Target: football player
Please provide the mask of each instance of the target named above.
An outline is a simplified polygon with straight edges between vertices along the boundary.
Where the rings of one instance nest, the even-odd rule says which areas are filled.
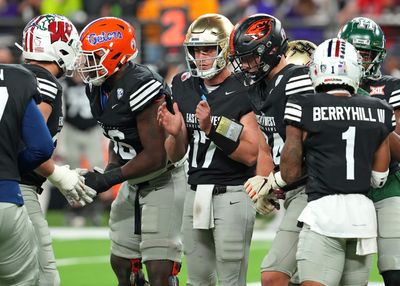
[[[79,35],[73,24],[63,16],[52,14],[46,14],[33,18],[25,27],[23,33],[23,46],[17,45],[21,50],[25,62],[24,66],[36,75],[41,95],[42,101],[38,106],[47,123],[48,128],[53,138],[54,146],[63,123],[62,110],[62,88],[57,79],[64,75],[71,75],[75,68],[81,54]],[[42,191],[41,187],[46,178],[63,193],[70,204],[78,204],[82,206],[93,201],[96,192],[84,185],[84,179],[77,170],[70,170],[69,166],[57,166],[51,158],[41,165],[36,171],[22,174],[20,185],[29,216],[34,226],[39,242],[40,285],[60,285],[60,279],[57,269],[48,226],[38,200],[38,196]]]
[[[0,134],[1,138],[0,149],[0,266],[0,285],[38,285],[39,279],[38,248],[35,231],[24,204],[19,183],[21,173],[32,170],[51,157],[54,147],[48,128],[36,104],[41,100],[36,80],[33,74],[21,66],[13,65],[0,65]],[[25,144],[24,148],[20,150],[20,140]]]
[[[168,162],[164,146],[165,132],[157,123],[157,110],[160,104],[170,97],[170,90],[160,75],[145,66],[131,62],[138,52],[134,28],[127,22],[121,19],[112,17],[103,17],[93,21],[84,28],[80,35],[84,59],[79,71],[86,84],[86,93],[89,99],[93,116],[102,127],[104,135],[110,139],[108,164],[104,172],[91,172],[85,175],[87,185],[99,192],[104,192],[114,185],[123,182],[118,194],[112,205],[110,217],[111,257],[111,265],[117,277],[120,286],[141,285],[145,283],[141,269],[143,260],[146,266],[150,284],[154,286],[176,285],[180,266],[182,245],[180,232],[182,217],[184,196],[186,191],[185,176],[182,163],[175,165]]]
[[[283,123],[284,108],[289,97],[296,94],[314,92],[307,67],[287,63],[285,55],[288,45],[287,38],[281,23],[277,18],[267,14],[256,14],[245,18],[236,25],[230,37],[230,59],[235,70],[236,75],[242,79],[244,85],[250,86],[249,94],[252,107],[257,117],[258,123],[267,138],[267,142],[270,147],[274,163],[277,169],[280,162],[280,154],[285,141],[285,127]],[[305,206],[307,201],[304,189],[304,183],[298,182],[300,186],[286,193],[286,198],[284,204],[286,211],[270,250],[264,259],[261,266],[261,275],[262,285],[287,285],[296,270],[296,260],[295,256],[300,229],[297,225],[297,218]],[[273,172],[266,170],[264,174],[249,179],[246,183],[246,190],[256,205],[258,212],[265,214],[273,210],[277,204],[275,195],[269,192],[271,188],[283,187],[285,183],[282,179],[279,171]]]
[[[298,219],[304,226],[300,233],[297,254],[298,269],[301,285],[367,285],[371,264],[372,254],[377,252],[377,223],[374,204],[367,196],[370,185],[376,188],[383,186],[387,178],[390,159],[389,136],[396,123],[392,107],[384,101],[372,97],[355,96],[363,72],[360,59],[356,50],[352,45],[343,39],[328,39],[316,48],[310,68],[310,73],[316,94],[296,95],[289,97],[285,111],[284,119],[287,124],[285,144],[281,154],[281,172],[283,180],[289,184],[300,179],[304,162],[308,177],[306,188],[308,203]]]
[[[227,18],[218,14],[206,14],[197,18],[189,27],[184,44],[187,65],[189,70],[175,76],[172,85],[174,101],[172,114],[165,103],[159,108],[159,122],[169,134],[166,143],[167,154],[175,161],[183,158],[189,147],[188,160],[189,164],[188,181],[190,189],[186,194],[183,221],[184,249],[188,273],[188,286],[217,285],[223,286],[245,286],[249,251],[255,217],[255,210],[249,197],[244,191],[243,184],[249,177],[253,176],[258,152],[258,126],[247,97],[247,90],[235,79],[228,67],[229,36],[233,26]]]
[[[400,228],[395,222],[400,214],[400,170],[399,166],[400,154],[400,123],[397,123],[395,131],[390,134],[391,160],[388,179],[385,185],[381,188],[371,190],[369,195],[375,204],[378,220],[378,268],[385,281],[385,285],[400,285]],[[381,74],[380,68],[386,54],[385,45],[385,37],[381,28],[373,20],[363,17],[357,17],[346,23],[339,32],[338,37],[346,40],[353,44],[362,56],[362,60],[365,71],[365,74],[361,81],[360,86],[372,96],[385,100],[394,108],[397,122],[399,122],[400,115],[400,79],[394,77]]]

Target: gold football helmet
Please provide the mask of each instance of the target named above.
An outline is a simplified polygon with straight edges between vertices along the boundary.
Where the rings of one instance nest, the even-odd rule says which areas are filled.
[[[295,40],[288,43],[288,49],[285,55],[286,57],[287,62],[290,63],[298,65],[304,65],[308,66],[309,65],[312,58],[312,56],[317,46],[313,43],[309,41],[305,40]]]
[[[222,69],[226,67],[228,60],[229,38],[230,34],[233,29],[233,24],[225,16],[218,14],[205,14],[196,19],[190,26],[187,32],[184,44],[186,60],[189,70],[193,76],[204,78],[210,78],[219,73]],[[196,58],[195,60],[194,47],[198,46],[217,46],[217,56],[215,57],[204,59],[202,60],[214,60],[212,67],[206,70],[200,69],[197,66],[202,64]]]

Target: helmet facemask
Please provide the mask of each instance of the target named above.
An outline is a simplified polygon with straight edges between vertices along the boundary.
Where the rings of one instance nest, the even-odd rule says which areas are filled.
[[[216,44],[218,45],[212,44],[205,45],[207,44],[192,45],[189,43],[184,45],[187,65],[190,72],[192,76],[201,78],[205,79],[209,79],[213,77],[226,67],[227,63],[226,56],[228,48],[227,44],[224,45],[223,40]],[[206,58],[196,59],[195,54],[195,47],[212,47],[216,49],[216,56],[211,56]],[[212,67],[206,70],[201,67],[204,66],[210,61],[213,61]],[[227,41],[228,39],[224,40]]]
[[[365,72],[364,74],[367,78],[371,77],[372,78],[379,78],[381,75],[380,67],[385,57],[385,52],[383,51],[379,51],[362,49],[358,49],[359,52],[362,58],[362,64],[364,68]]]
[[[229,58],[231,62],[234,69],[234,73],[245,86],[249,86],[253,85],[257,83],[263,79],[268,76],[272,69],[277,66],[280,61],[282,57],[282,49],[274,48],[267,48],[265,45],[261,44],[254,50],[250,52],[241,54],[237,53],[233,55]],[[286,48],[287,45],[282,45]]]
[[[82,60],[81,64],[79,68],[79,73],[84,83],[90,83],[96,86],[100,86],[105,80],[108,72],[102,63],[110,51],[102,48],[97,50],[91,51],[84,51],[82,54]]]

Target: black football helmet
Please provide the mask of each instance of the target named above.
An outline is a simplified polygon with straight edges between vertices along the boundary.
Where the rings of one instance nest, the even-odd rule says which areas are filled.
[[[233,66],[235,74],[243,77],[243,83],[247,86],[255,84],[267,76],[274,67],[277,66],[288,47],[288,40],[281,23],[277,18],[267,14],[256,14],[245,18],[236,24],[230,36],[230,54],[229,58]]]

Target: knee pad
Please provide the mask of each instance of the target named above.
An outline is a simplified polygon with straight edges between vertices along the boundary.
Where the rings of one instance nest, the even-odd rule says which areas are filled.
[[[390,270],[388,271],[382,272],[381,275],[383,276],[384,282],[386,286],[396,286],[400,285],[400,270]]]
[[[171,275],[168,279],[168,286],[179,286],[179,281],[177,276],[179,273],[181,269],[181,263],[177,262],[174,261],[173,263],[172,272],[171,270]]]
[[[147,282],[145,279],[144,274],[142,271],[142,267],[141,258],[134,258],[136,259],[131,259],[131,270],[130,281],[132,286],[149,286],[148,280]]]

